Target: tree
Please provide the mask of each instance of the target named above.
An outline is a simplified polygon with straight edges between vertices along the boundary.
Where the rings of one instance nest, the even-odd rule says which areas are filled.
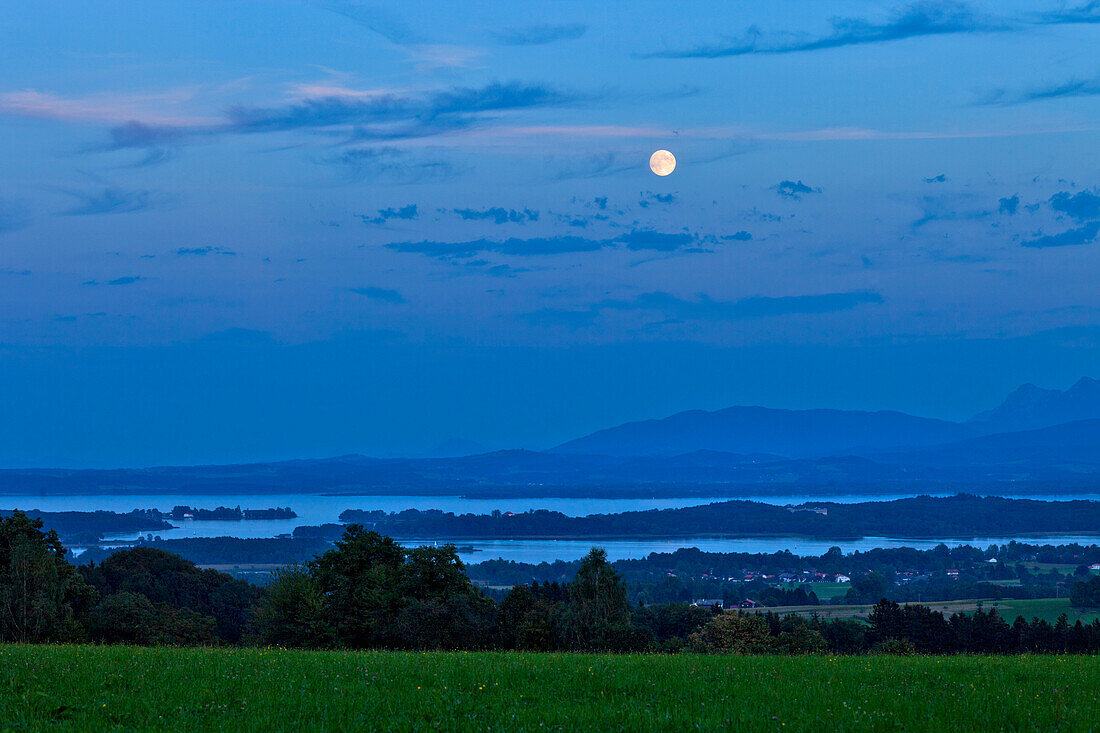
[[[257,630],[261,638],[297,645],[329,645],[351,648],[476,648],[488,645],[491,638],[494,604],[471,583],[454,546],[403,548],[392,539],[354,524],[348,526],[334,548],[317,557],[298,572],[285,575],[270,591],[257,618]]]
[[[263,644],[274,646],[321,648],[332,646],[334,637],[333,625],[326,615],[325,604],[317,585],[307,569],[297,566],[291,566],[276,572],[272,581],[268,586],[252,620],[257,641]]]
[[[874,603],[884,598],[891,587],[890,581],[883,575],[875,571],[871,571],[863,576],[852,577],[852,586],[848,591],[845,597],[846,602],[853,604],[866,603]]]
[[[1078,581],[1073,584],[1070,595],[1070,601],[1072,607],[1079,608],[1096,608],[1100,607],[1100,576],[1095,576],[1086,581]]]
[[[204,635],[207,621],[197,625],[191,624],[191,614],[209,620],[219,640],[229,643],[238,643],[243,636],[260,593],[257,588],[223,573],[208,569],[200,569],[193,562],[162,550],[145,547],[136,547],[115,552],[97,566],[84,566],[80,569],[88,582],[105,598],[117,593],[131,593],[143,596],[179,630],[168,634],[169,638],[185,638],[192,633]]]
[[[405,550],[391,538],[367,531],[361,525],[353,524],[347,527],[342,538],[335,543],[335,547],[307,564],[308,571],[324,604],[324,613],[331,623],[333,642],[338,646],[360,648],[392,644],[390,624],[401,608],[401,567],[405,558]]]
[[[606,551],[601,548],[593,548],[582,560],[576,576],[567,588],[568,598],[563,621],[565,639],[569,648],[586,651],[609,650],[625,650],[637,643],[624,583],[607,559]]]
[[[87,624],[92,640],[107,643],[153,644],[154,639],[153,628],[156,622],[157,612],[152,603],[144,595],[128,592],[123,592],[109,596],[92,609]]]
[[[408,551],[400,573],[400,608],[392,627],[392,640],[403,648],[438,649],[479,648],[490,642],[494,604],[471,583],[453,544],[441,547],[421,546]]]
[[[75,617],[84,611],[94,602],[94,593],[65,558],[66,551],[53,529],[44,533],[42,519],[30,519],[23,512],[15,511],[10,517],[0,520],[0,640],[21,642],[61,641],[79,639],[83,630]]]
[[[801,624],[789,631],[781,631],[776,638],[774,644],[775,651],[787,655],[820,653],[828,649],[828,644],[820,632]]]
[[[174,607],[164,604],[155,607],[145,595],[129,592],[122,592],[107,597],[92,610],[88,619],[89,632],[94,640],[107,643],[120,643],[146,645],[192,646],[213,644],[217,642],[215,619],[184,608]]]
[[[727,612],[716,615],[697,632],[690,636],[690,646],[696,651],[708,653],[721,653],[750,654],[767,652],[771,647],[771,639],[767,623],[759,614],[746,614],[738,612]]]

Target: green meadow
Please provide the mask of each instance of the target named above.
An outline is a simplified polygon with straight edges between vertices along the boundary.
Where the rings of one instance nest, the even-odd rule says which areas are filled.
[[[1096,609],[1076,609],[1071,606],[1068,598],[1042,598],[1038,599],[969,599],[949,601],[934,601],[922,603],[932,610],[949,615],[956,612],[969,613],[981,607],[988,611],[995,609],[1001,617],[1011,624],[1019,615],[1029,621],[1036,617],[1053,624],[1061,614],[1065,614],[1071,626],[1078,620],[1087,625],[1100,616]],[[873,604],[851,605],[788,606],[757,609],[761,612],[772,611],[783,615],[793,613],[806,616],[814,614],[824,619],[843,618],[865,620],[873,608]]]
[[[1093,730],[1100,728],[1100,659],[1091,656],[813,657],[487,653],[318,652],[252,649],[197,649],[0,645],[0,718],[5,730],[216,730],[221,731],[298,730],[645,730],[731,729],[800,731]]]

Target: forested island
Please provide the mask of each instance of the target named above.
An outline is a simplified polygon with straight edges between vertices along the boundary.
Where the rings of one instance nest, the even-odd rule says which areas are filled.
[[[239,506],[231,508],[222,506],[212,509],[195,508],[184,505],[176,506],[165,516],[175,520],[212,520],[233,521],[256,520],[291,519],[297,518],[297,514],[289,507],[282,508],[280,507],[264,509],[243,509]]]
[[[33,519],[40,519],[46,528],[55,531],[63,543],[71,545],[96,544],[107,534],[118,534],[142,532],[152,532],[174,528],[161,513],[155,510],[136,510],[124,513],[105,511],[79,512],[81,511],[49,512],[29,510],[24,513]],[[0,518],[9,517],[13,514],[13,510],[0,510]]]
[[[1100,502],[1083,500],[1055,502],[960,495],[943,498],[924,496],[901,500],[844,504],[825,502],[786,507],[748,501],[726,501],[701,506],[572,517],[556,511],[534,510],[522,513],[457,514],[435,510],[409,510],[398,512],[347,510],[340,515],[341,522],[357,523],[398,538],[435,539],[603,538],[796,536],[835,539],[874,536],[905,538],[957,538],[1035,534],[1100,533]],[[335,539],[343,532],[340,525],[295,528],[295,536]]]
[[[177,528],[168,521],[207,520],[241,521],[252,520],[292,519],[298,516],[291,508],[250,509],[219,507],[212,509],[201,509],[183,505],[174,507],[169,513],[154,509],[138,509],[124,513],[101,510],[93,511],[73,511],[51,512],[30,509],[25,512],[30,517],[42,520],[45,527],[55,531],[64,544],[72,546],[95,545],[108,535],[122,535],[136,533],[153,533]],[[0,518],[10,516],[14,510],[0,510]]]

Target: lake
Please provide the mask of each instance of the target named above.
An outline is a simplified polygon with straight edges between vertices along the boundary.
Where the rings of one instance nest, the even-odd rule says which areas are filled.
[[[292,532],[296,526],[338,522],[338,515],[346,509],[397,511],[408,509],[432,509],[460,513],[487,513],[494,510],[520,512],[532,509],[548,509],[574,516],[602,513],[695,506],[728,500],[732,497],[636,499],[523,498],[519,499],[469,499],[457,496],[335,496],[315,494],[183,495],[120,495],[0,496],[0,508],[38,509],[44,511],[93,511],[98,509],[119,512],[155,508],[166,512],[178,504],[208,509],[223,506],[258,509],[289,506],[299,515],[296,519],[239,521],[175,521],[177,528],[155,533],[164,539],[228,536],[246,538],[272,537]],[[787,537],[723,538],[694,538],[589,541],[585,540],[455,540],[456,544],[476,547],[480,552],[461,555],[467,563],[499,558],[528,562],[578,559],[595,544],[605,547],[612,559],[644,557],[652,552],[670,552],[682,547],[695,547],[710,552],[772,552],[786,549],[796,554],[819,555],[835,544],[846,552],[884,547],[932,547],[941,542],[949,545],[1006,543],[1010,538],[999,537],[920,540],[873,537],[844,542]],[[794,494],[760,496],[748,495],[735,498],[778,505],[818,502],[854,503],[864,501],[886,501],[907,498],[915,494],[890,494],[871,496],[860,494],[812,495]],[[1015,538],[1022,542],[1062,544],[1076,542],[1089,545],[1100,541],[1097,536]],[[1051,500],[1100,499],[1100,493],[1073,495],[1010,495],[1005,496]],[[110,535],[106,539],[133,540],[137,533]],[[948,496],[943,492],[931,496]]]

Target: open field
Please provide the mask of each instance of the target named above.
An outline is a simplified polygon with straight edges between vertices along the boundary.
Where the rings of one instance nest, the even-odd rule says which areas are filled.
[[[1068,598],[1044,598],[1040,599],[1019,599],[983,600],[973,599],[927,602],[921,604],[947,615],[957,612],[971,612],[977,609],[979,604],[986,610],[996,609],[1001,616],[1011,623],[1022,614],[1029,622],[1034,616],[1054,624],[1060,614],[1065,613],[1071,626],[1079,619],[1086,624],[1090,623],[1100,615],[1096,610],[1079,611],[1071,607]],[[808,616],[816,612],[819,617],[833,619],[838,618],[865,619],[873,608],[872,604],[858,605],[830,605],[773,607],[756,609],[760,611],[772,611],[782,615],[792,613]]]
[[[825,657],[625,656],[569,654],[324,652],[0,645],[0,720],[6,730],[455,730],[666,730],[707,729],[849,731],[882,730],[1091,730],[1100,718],[1100,658],[1065,656],[983,657]]]
[[[808,593],[812,591],[821,601],[826,601],[839,596],[844,596],[851,587],[851,583],[821,582],[815,582],[813,583],[782,583],[779,587],[789,590],[793,590],[801,587]]]

